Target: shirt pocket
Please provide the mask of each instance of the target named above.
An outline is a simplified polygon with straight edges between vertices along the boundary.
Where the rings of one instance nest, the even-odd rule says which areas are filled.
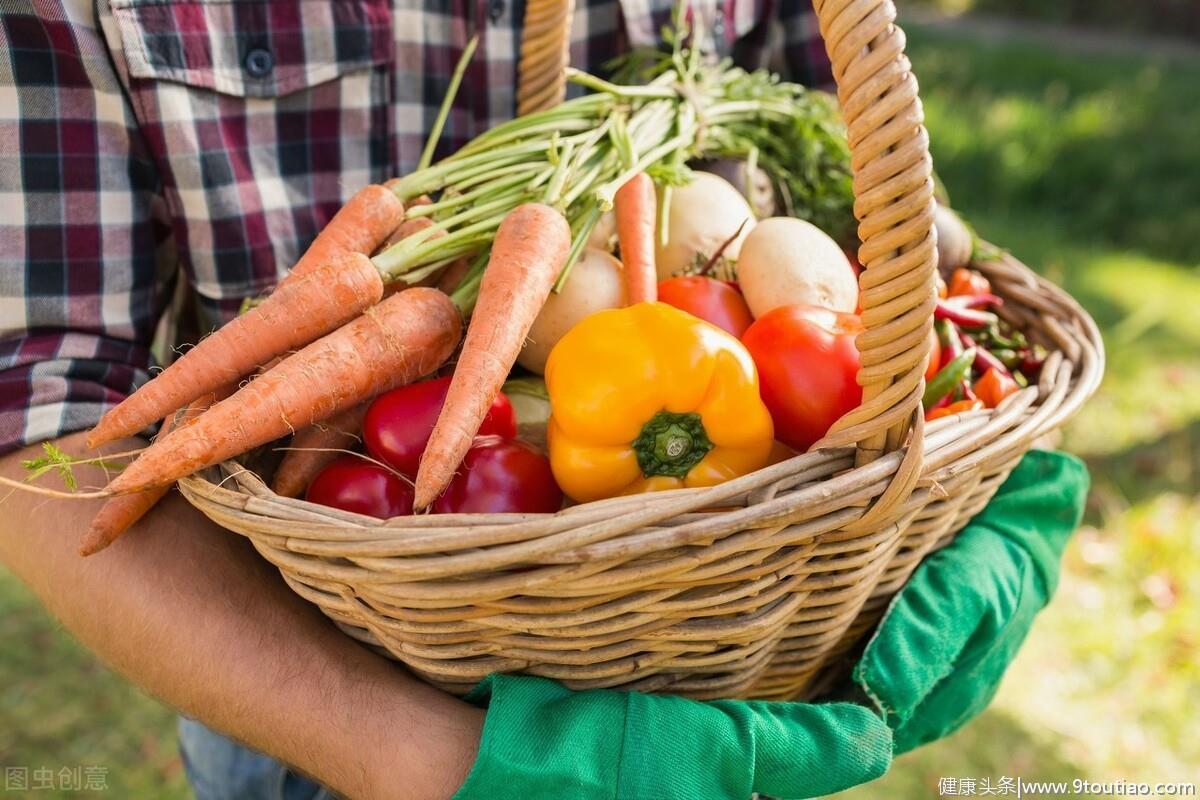
[[[235,96],[273,98],[329,81],[347,73],[390,62],[394,50],[389,0],[341,0],[335,3],[312,0],[112,0],[111,8],[118,25],[129,74],[134,78],[174,81]]]
[[[395,49],[390,0],[111,0],[110,44],[124,64],[132,104],[160,172],[180,260],[199,294],[206,325],[219,323],[242,298],[266,291],[293,263],[351,193],[371,182],[387,178],[390,168],[386,111]]]

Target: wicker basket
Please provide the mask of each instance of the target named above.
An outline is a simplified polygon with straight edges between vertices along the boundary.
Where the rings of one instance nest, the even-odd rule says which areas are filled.
[[[699,697],[807,698],[845,668],[846,658],[923,557],[948,541],[988,500],[1032,442],[1062,424],[1097,387],[1103,367],[1102,343],[1094,323],[1072,298],[1007,255],[978,265],[1006,301],[1000,313],[1051,350],[1039,383],[1008,398],[1000,407],[923,424],[920,402],[935,293],[931,166],[919,99],[891,2],[884,0],[817,0],[816,7],[838,84],[853,157],[863,270],[861,283],[866,333],[861,336],[863,405],[843,418],[813,451],[716,487],[627,497],[574,506],[553,515],[432,515],[382,521],[275,495],[258,476],[233,462],[179,482],[185,497],[214,521],[249,538],[297,593],[315,603],[348,634],[392,656],[435,685],[460,694],[492,671],[521,671],[557,679],[574,688],[621,687]],[[526,48],[560,70],[565,58],[561,44]],[[558,36],[566,36],[561,2],[531,0],[530,6],[558,8]],[[538,86],[538,103],[552,102],[560,93]]]

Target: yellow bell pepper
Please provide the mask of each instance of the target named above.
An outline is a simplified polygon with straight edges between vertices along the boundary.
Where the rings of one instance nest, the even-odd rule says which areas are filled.
[[[620,495],[683,487],[711,486],[766,466],[773,447],[773,423],[760,397],[756,369],[748,352],[738,340],[721,329],[663,303],[640,303],[631,307],[597,312],[573,327],[552,349],[544,373],[552,410],[547,432],[552,472],[564,492],[576,501],[585,502]]]

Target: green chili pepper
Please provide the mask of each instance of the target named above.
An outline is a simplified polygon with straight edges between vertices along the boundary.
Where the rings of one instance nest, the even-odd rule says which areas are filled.
[[[991,351],[993,355],[1011,370],[1019,367],[1023,359],[1022,354],[1011,348],[999,348]]]
[[[1005,324],[1001,326],[993,326],[988,328],[979,335],[994,352],[998,348],[1016,350],[1024,349],[1027,345],[1027,341],[1021,331],[1013,329],[1009,325]]]
[[[942,348],[952,347],[958,340],[953,324],[949,320],[939,319],[934,321],[934,327]]]
[[[975,348],[969,348],[945,365],[927,385],[923,398],[923,407],[928,409],[957,388],[961,382],[967,375],[975,359]]]

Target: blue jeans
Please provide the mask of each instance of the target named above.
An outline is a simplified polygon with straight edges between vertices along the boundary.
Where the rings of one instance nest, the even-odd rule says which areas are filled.
[[[321,786],[294,772],[282,763],[244,747],[190,719],[180,716],[178,726],[181,754],[189,781],[198,800],[333,800],[333,795]]]

